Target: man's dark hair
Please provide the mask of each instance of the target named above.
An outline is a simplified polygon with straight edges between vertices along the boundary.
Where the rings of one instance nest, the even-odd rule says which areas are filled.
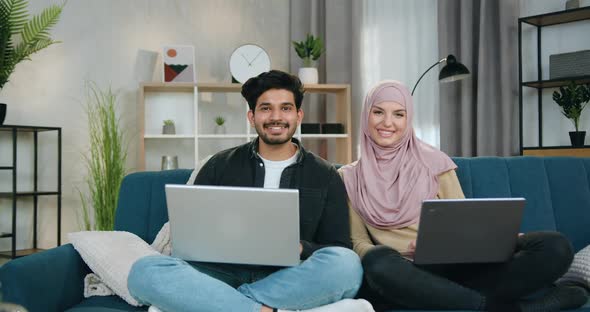
[[[256,77],[251,78],[243,84],[241,94],[247,100],[250,110],[255,111],[256,103],[261,94],[271,89],[284,89],[292,92],[294,96],[296,108],[299,110],[301,106],[305,91],[301,82],[298,77],[289,74],[278,70],[270,70],[272,71],[262,73]]]

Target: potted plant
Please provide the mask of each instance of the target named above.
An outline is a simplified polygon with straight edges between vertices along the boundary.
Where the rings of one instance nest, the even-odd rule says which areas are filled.
[[[49,35],[49,31],[58,21],[65,2],[61,5],[53,5],[46,8],[39,14],[30,18],[27,9],[28,2],[25,0],[0,0],[0,91],[8,81],[10,76],[18,63],[24,60],[30,60],[31,55],[53,44],[59,42],[51,39]],[[2,125],[6,114],[7,104],[0,104],[0,125]]]
[[[567,118],[571,120],[576,130],[569,132],[571,144],[575,147],[579,147],[584,145],[586,131],[579,131],[579,121],[582,112],[590,100],[590,85],[578,85],[572,81],[569,85],[559,88],[559,91],[554,91],[553,96],[553,100],[560,106],[562,114]]]
[[[313,67],[313,62],[319,59],[319,58],[324,51],[323,43],[321,39],[310,34],[307,34],[306,39],[300,42],[292,41],[292,43],[297,54],[303,61],[304,67],[300,68],[298,75],[303,84],[317,84],[319,79],[318,78],[318,73],[317,68]]]
[[[82,206],[84,229],[89,230],[110,231],[114,229],[114,219],[119,195],[119,191],[122,181],[126,174],[126,166],[127,152],[119,119],[116,113],[117,96],[110,89],[102,90],[92,83],[87,86],[87,114],[89,129],[90,146],[88,155],[84,157],[88,171],[88,175],[85,179],[90,193],[87,198],[79,189]],[[93,218],[89,217],[92,213]]]
[[[173,120],[169,119],[163,121],[163,125],[162,134],[169,135],[174,135],[175,133],[175,124]]]
[[[220,116],[216,116],[214,120],[216,124],[215,130],[215,134],[225,134],[225,125],[224,127],[225,121],[226,121],[224,117]]]

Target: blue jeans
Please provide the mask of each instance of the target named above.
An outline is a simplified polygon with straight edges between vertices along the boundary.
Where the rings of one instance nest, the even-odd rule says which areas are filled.
[[[194,262],[190,264],[182,260],[166,256],[148,256],[140,259],[132,267],[128,280],[128,287],[131,294],[139,303],[153,305],[164,311],[234,311],[238,312],[249,311],[260,311],[262,305],[274,308],[294,310],[311,308],[331,303],[346,298],[354,298],[361,284],[363,272],[359,257],[351,250],[340,247],[327,247],[316,251],[307,259],[297,266],[287,268]]]

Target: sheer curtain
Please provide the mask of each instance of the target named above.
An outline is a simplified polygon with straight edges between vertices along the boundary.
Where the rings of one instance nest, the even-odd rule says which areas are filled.
[[[422,73],[439,59],[438,45],[437,0],[364,0],[362,1],[353,1],[353,76],[353,119],[359,119],[365,94],[378,80],[393,79],[403,82],[411,90]],[[439,92],[438,71],[435,67],[423,78],[414,95],[415,114],[413,123],[417,136],[431,145],[440,147],[439,112]],[[358,146],[358,120],[355,120],[355,141]]]

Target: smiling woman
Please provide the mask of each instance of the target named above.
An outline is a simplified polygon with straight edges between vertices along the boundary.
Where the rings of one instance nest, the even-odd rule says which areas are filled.
[[[369,114],[368,124],[370,133],[375,142],[381,146],[389,146],[398,141],[405,132],[407,124],[406,111],[405,107],[401,104],[396,102],[387,101],[373,105]]]

